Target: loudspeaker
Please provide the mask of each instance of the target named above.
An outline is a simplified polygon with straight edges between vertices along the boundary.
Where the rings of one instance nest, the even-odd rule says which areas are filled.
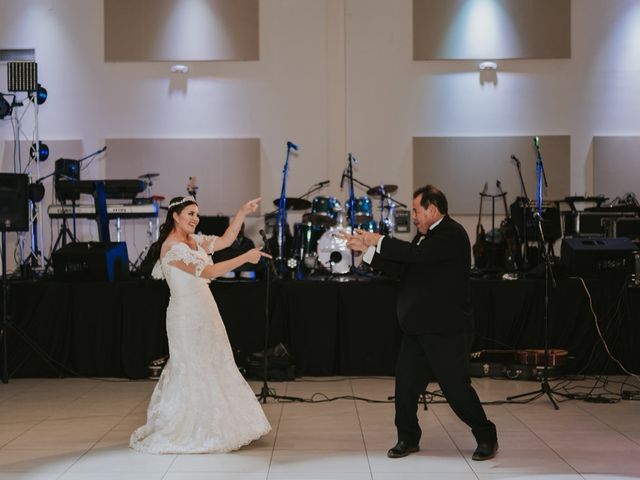
[[[607,274],[618,274],[623,275],[634,273],[635,265],[633,253],[639,249],[629,238],[589,237],[580,237],[578,238],[564,238],[561,247],[561,264],[566,268],[568,275],[584,277],[592,277]]]
[[[54,252],[53,257],[54,274],[56,278],[67,280],[76,280],[113,281],[127,278],[129,274],[129,263],[126,242],[75,242],[67,245]]]
[[[224,234],[228,226],[229,226],[230,220],[228,216],[200,216],[199,223],[196,229],[196,233],[201,233],[207,235],[213,235],[220,236]]]
[[[0,173],[0,231],[29,231],[29,216],[28,189],[29,182],[27,174]]]

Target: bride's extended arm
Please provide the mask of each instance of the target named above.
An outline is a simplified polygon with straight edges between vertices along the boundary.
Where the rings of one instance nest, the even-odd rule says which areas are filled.
[[[246,263],[250,263],[254,264],[258,263],[261,257],[271,258],[270,255],[260,251],[260,249],[254,248],[232,259],[211,265],[207,265],[197,262],[186,262],[182,260],[173,260],[168,262],[168,264],[195,276],[204,278],[211,279],[221,276],[237,268]]]
[[[243,205],[234,217],[223,235],[216,240],[215,248],[218,250],[228,247],[233,244],[247,215],[256,211],[257,211],[260,200],[260,198],[251,200]]]

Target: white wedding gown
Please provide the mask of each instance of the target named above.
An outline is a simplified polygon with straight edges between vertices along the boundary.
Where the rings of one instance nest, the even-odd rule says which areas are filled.
[[[224,325],[206,279],[199,276],[204,268],[212,263],[211,256],[216,237],[212,236],[192,235],[198,245],[197,251],[182,243],[174,244],[158,262],[153,271],[154,278],[165,278],[170,288],[170,299],[166,316],[166,324],[170,356],[150,400],[147,413],[147,423],[133,432],[130,439],[130,447],[138,451],[157,454],[227,452],[235,450],[268,433],[271,427],[254,393],[237,369]],[[195,273],[184,271],[185,266]]]

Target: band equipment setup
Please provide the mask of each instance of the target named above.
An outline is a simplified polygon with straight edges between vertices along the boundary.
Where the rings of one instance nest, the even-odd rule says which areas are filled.
[[[557,311],[567,307],[559,291],[580,280],[585,287],[575,295],[591,295],[583,278],[636,292],[640,286],[640,204],[632,191],[611,199],[601,196],[569,196],[559,199],[544,199],[547,181],[538,137],[534,137],[537,179],[535,199],[528,196],[519,158],[511,154],[520,184],[520,193],[511,200],[500,179],[482,180],[473,250],[472,288],[481,291],[489,286],[495,291],[517,287],[524,291],[539,282],[545,287],[530,294],[531,302],[541,306],[532,317],[536,332],[525,340],[522,331],[498,333],[490,324],[498,314],[483,315],[481,296],[476,297],[476,317],[484,335],[479,337],[474,360],[481,361],[477,374],[536,379],[542,383],[540,389],[523,396],[547,396],[557,409],[556,395],[564,395],[549,387],[550,376],[573,364],[593,362],[587,352],[576,353],[570,338],[558,341],[554,324],[558,319]],[[368,309],[363,303],[372,302],[370,318],[388,310],[381,336],[370,343],[379,346],[396,335],[394,279],[382,276],[348,248],[343,234],[352,234],[356,229],[409,240],[411,235],[410,191],[402,191],[392,178],[379,183],[366,182],[356,176],[359,160],[349,152],[339,183],[344,198],[322,193],[331,180],[317,182],[300,195],[290,195],[287,182],[291,158],[298,155],[299,146],[288,140],[279,198],[263,203],[264,223],[252,224],[274,259],[254,266],[247,264],[213,282],[216,293],[255,289],[268,308],[259,314],[261,330],[265,316],[264,339],[251,343],[253,351],[263,349],[265,372],[268,361],[266,352],[273,339],[302,338],[306,332],[278,334],[296,322],[274,323],[272,316],[290,315],[298,319],[313,315],[308,306],[315,303],[316,311],[338,316],[335,335],[345,329],[354,316],[343,313]],[[159,236],[160,218],[169,209],[164,196],[154,193],[153,186],[162,172],[142,172],[135,178],[82,179],[83,163],[105,153],[106,146],[80,159],[58,158],[50,175],[41,176],[39,164],[49,156],[49,149],[36,138],[31,149],[32,160],[26,167],[18,166],[16,173],[0,173],[0,219],[2,227],[3,302],[2,339],[4,349],[3,380],[8,380],[7,334],[16,328],[10,312],[14,297],[6,268],[6,232],[18,232],[17,267],[11,279],[30,281],[50,276],[65,282],[110,282],[117,290],[121,281],[153,282],[142,267],[147,253]],[[328,365],[300,367],[304,374],[336,374],[361,371],[350,363],[349,351],[332,352]],[[24,91],[37,118],[37,106],[46,99],[46,92],[37,81],[37,68],[23,74],[24,84],[11,84],[15,92]],[[141,220],[146,221],[146,244],[134,261],[129,259],[124,225]],[[201,217],[197,232],[222,235],[230,223],[230,216]],[[214,262],[241,254],[254,246],[252,240],[214,253]],[[96,222],[98,241],[79,241],[78,222]],[[25,332],[16,331],[29,348],[45,360],[52,372],[58,368]],[[371,355],[382,363],[373,371],[388,373],[396,344],[385,354]],[[44,255],[42,230],[47,219],[53,227],[48,257]],[[53,201],[43,213],[44,181],[52,176]],[[292,298],[301,298],[310,292],[322,292],[321,297],[309,298],[301,313]],[[186,193],[196,199],[199,187],[195,176],[189,176]],[[292,350],[300,365],[307,350],[299,343]],[[271,394],[264,374],[263,399]],[[332,344],[349,345],[348,340],[327,339]],[[363,289],[379,293],[362,300]],[[514,313],[504,324],[518,324]],[[21,106],[14,93],[13,111]],[[162,363],[152,362],[156,374]]]

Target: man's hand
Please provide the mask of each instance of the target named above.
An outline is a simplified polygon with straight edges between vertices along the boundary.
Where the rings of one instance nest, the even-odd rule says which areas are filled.
[[[356,229],[355,232],[357,236],[362,238],[363,241],[366,246],[376,246],[378,242],[382,235],[374,232],[371,232],[359,229]]]
[[[381,236],[379,234],[356,229],[353,235],[346,233],[337,234],[337,236],[347,241],[348,248],[357,252],[363,252],[367,250],[369,246],[375,246]]]

